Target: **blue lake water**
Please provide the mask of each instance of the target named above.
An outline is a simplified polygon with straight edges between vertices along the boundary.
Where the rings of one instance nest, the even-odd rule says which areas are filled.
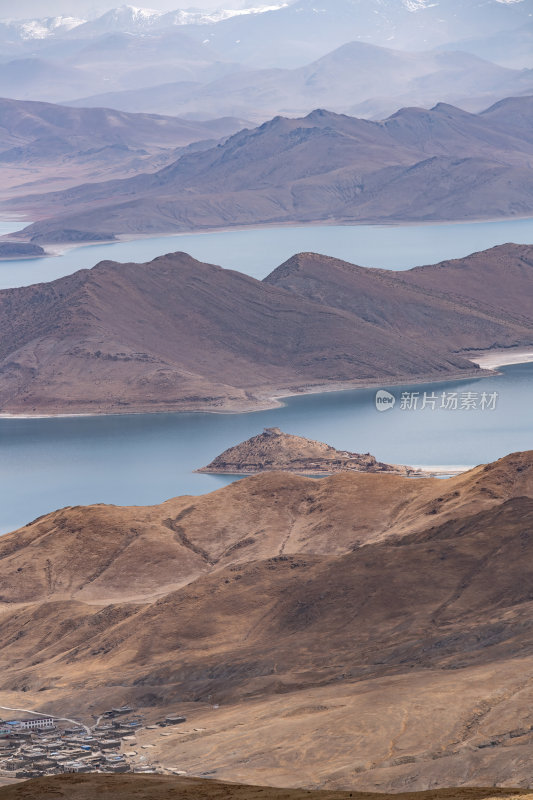
[[[296,252],[312,251],[344,259],[364,266],[403,269],[418,265],[435,263],[450,258],[462,257],[472,252],[508,242],[524,244],[533,243],[533,218],[491,222],[390,226],[322,226],[267,228],[158,237],[118,243],[93,245],[73,248],[60,255],[45,258],[0,262],[0,289],[51,280],[94,265],[103,259],[144,262],[165,253],[181,250],[200,260],[235,269],[261,279]],[[23,226],[20,222],[0,221],[0,235]]]
[[[209,492],[235,479],[228,476],[195,475],[192,470],[205,464],[224,449],[261,431],[266,426],[279,426],[284,431],[322,440],[340,448],[372,453],[382,460],[417,465],[471,465],[500,457],[513,450],[533,448],[533,364],[504,368],[500,377],[456,383],[402,388],[414,391],[498,392],[496,410],[402,410],[399,400],[402,387],[392,390],[399,398],[394,410],[378,414],[374,402],[375,391],[363,390],[290,398],[282,408],[245,415],[177,414],[39,419],[0,419],[0,532],[11,530],[44,513],[63,506],[99,502],[123,504],[157,503],[177,494]],[[316,251],[368,266],[401,269],[460,256],[506,242],[533,243],[533,219],[492,222],[391,227],[375,226],[321,226],[273,228],[173,236],[74,248],[59,257],[0,262],[0,289],[50,280],[107,259],[143,262],[170,251],[185,250],[200,260],[231,267],[260,278],[298,251]],[[21,226],[13,221],[0,221],[0,235]]]
[[[472,465],[492,460],[516,450],[533,449],[533,363],[502,368],[501,376],[440,384],[394,387],[389,390],[398,398],[394,409],[380,413],[375,408],[375,390],[358,390],[288,398],[284,407],[255,413],[222,415],[194,413],[39,419],[0,419],[0,532],[11,530],[44,513],[63,506],[100,502],[122,504],[152,504],[180,494],[199,494],[221,487],[236,478],[193,474],[192,470],[208,463],[224,449],[262,431],[265,426],[279,426],[283,431],[321,440],[340,448],[373,453],[379,460],[418,465]],[[418,405],[422,403],[424,393],[437,395],[436,408],[401,409],[401,392],[419,392]],[[474,392],[477,408],[440,409],[443,393],[457,392],[459,407],[463,393]],[[482,393],[497,395],[495,410],[479,409]]]

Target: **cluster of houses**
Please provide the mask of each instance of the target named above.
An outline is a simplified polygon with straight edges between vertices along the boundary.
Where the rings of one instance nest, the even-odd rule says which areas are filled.
[[[136,758],[137,752],[132,750],[136,740],[135,734],[144,726],[143,717],[134,713],[132,707],[124,706],[104,712],[93,727],[81,726],[68,727],[69,723],[47,716],[34,715],[19,719],[0,720],[0,775],[27,778],[64,773],[76,773],[99,772],[107,773],[142,772],[159,772],[157,768]],[[160,726],[174,725],[186,721],[184,716],[170,715],[156,724]]]

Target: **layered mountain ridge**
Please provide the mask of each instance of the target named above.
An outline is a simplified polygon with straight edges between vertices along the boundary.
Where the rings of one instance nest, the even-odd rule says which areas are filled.
[[[223,119],[201,122],[150,114],[127,113],[105,108],[73,108],[46,103],[5,99],[0,98],[0,163],[3,178],[1,190],[2,199],[25,194],[40,185],[49,191],[79,184],[83,180],[95,182],[114,177],[122,178],[150,170],[154,171],[173,161],[188,149],[207,149],[243,127],[244,121],[235,119]]]
[[[459,260],[403,272],[368,269],[314,254],[296,256],[261,282],[234,271],[198,262],[182,252],[159,257],[148,264],[103,263],[53,282],[0,292],[0,407],[3,412],[28,414],[182,410],[233,410],[275,406],[277,396],[313,390],[467,377],[483,373],[467,357],[471,351],[532,345],[533,325],[529,303],[533,274],[531,246],[506,245]]]
[[[212,116],[241,116],[259,123],[277,115],[302,116],[316,108],[327,107],[330,111],[376,119],[382,118],[402,106],[423,106],[429,108],[441,100],[476,112],[507,96],[531,94],[533,90],[533,75],[531,69],[516,70],[498,65],[465,52],[440,50],[435,51],[407,52],[358,40],[348,42],[303,66],[291,69],[271,68],[265,69],[227,68],[224,74],[190,76],[190,82],[185,82],[178,74],[170,81],[152,86],[137,85],[133,89],[108,87],[105,93],[76,99],[69,102],[78,106],[109,106],[130,111],[146,111],[203,117],[207,108]]]
[[[533,98],[510,98],[479,114],[471,114],[441,103],[430,111],[406,108],[379,123],[317,110],[301,120],[277,117],[255,129],[241,131],[217,147],[184,156],[156,173],[77,187],[63,192],[26,196],[10,202],[9,207],[41,219],[17,235],[39,242],[69,241],[69,230],[90,231],[114,235],[197,230],[257,224],[279,224],[289,222],[394,222],[494,218],[530,214],[533,207],[531,171]]]
[[[174,28],[185,30],[190,37],[202,43],[208,37],[213,46],[228,58],[237,57],[247,63],[274,66],[276,57],[261,38],[261,33],[279,41],[284,64],[292,65],[323,54],[325,48],[333,49],[351,38],[378,44],[392,40],[397,46],[414,50],[461,39],[467,44],[470,37],[488,36],[514,30],[528,22],[531,8],[528,0],[508,3],[494,0],[466,7],[455,0],[428,3],[417,0],[385,1],[337,0],[318,10],[310,0],[297,0],[288,3],[273,2],[242,9],[219,10],[207,12],[196,9],[181,10],[166,13],[129,5],[116,8],[90,20],[67,16],[41,19],[3,20],[0,26],[0,37],[16,53],[26,41],[30,45],[90,40],[107,34],[126,33],[136,37],[156,36],[162,31]]]

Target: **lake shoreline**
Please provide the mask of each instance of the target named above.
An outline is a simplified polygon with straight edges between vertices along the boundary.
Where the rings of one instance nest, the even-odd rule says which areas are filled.
[[[47,256],[15,260],[6,258],[0,261],[0,289],[8,289],[50,282],[83,270],[89,270],[102,261],[114,261],[118,263],[149,263],[159,256],[178,251],[185,252],[201,262],[218,265],[227,270],[235,270],[261,281],[275,268],[297,253],[306,252],[320,253],[371,269],[402,271],[421,265],[438,264],[510,242],[525,246],[533,242],[533,216],[504,218],[492,221],[438,221],[363,224],[336,223],[330,220],[315,225],[310,223],[296,224],[290,223],[202,229],[196,232],[182,231],[161,235],[152,232],[141,234],[128,233],[105,241],[50,243],[46,245]],[[0,233],[11,239],[12,223],[0,219]]]
[[[195,474],[206,475],[239,476],[243,478],[270,472],[283,472],[304,477],[310,477],[318,479],[340,474],[353,473],[373,475],[388,475],[403,478],[417,479],[422,478],[445,478],[462,474],[476,467],[469,465],[449,465],[434,465],[428,466],[404,465],[408,470],[413,470],[413,474],[404,474],[397,472],[348,469],[337,469],[333,471],[307,471],[286,467],[253,471],[239,471],[219,470],[203,468],[193,470]],[[400,465],[388,465],[395,467]]]
[[[305,388],[265,394],[257,398],[253,405],[242,405],[238,403],[230,403],[219,409],[208,406],[202,407],[194,406],[179,408],[164,408],[153,410],[144,408],[133,410],[42,413],[32,413],[0,412],[0,420],[15,420],[85,418],[192,413],[219,415],[249,414],[276,409],[285,405],[283,400],[303,396],[383,388],[387,389],[402,385],[415,386],[421,384],[438,384],[454,381],[463,381],[497,376],[499,367],[533,363],[533,347],[524,349],[500,349],[481,351],[476,351],[468,356],[472,363],[479,366],[480,370],[473,369],[471,372],[453,373],[441,378],[429,375],[415,377],[400,376],[392,380],[374,381],[355,381],[327,384],[319,384]]]
[[[485,369],[472,369],[472,371],[448,374],[439,378],[433,375],[411,376],[399,376],[393,379],[362,381],[358,380],[327,384],[319,384],[303,388],[269,392],[259,396],[253,404],[228,403],[222,408],[190,406],[189,407],[152,409],[142,408],[136,410],[100,411],[72,413],[64,412],[27,414],[29,413],[0,412],[0,420],[87,418],[147,415],[182,414],[237,415],[272,410],[285,406],[283,400],[296,397],[362,390],[389,388],[406,385],[435,384],[486,378],[498,375],[497,371]]]
[[[240,223],[218,227],[206,226],[177,231],[161,231],[146,233],[124,233],[110,234],[110,239],[80,241],[76,242],[56,242],[48,253],[39,257],[61,256],[73,249],[89,247],[93,245],[108,245],[162,238],[176,238],[184,236],[217,234],[267,230],[323,227],[357,227],[400,228],[475,224],[500,223],[524,220],[533,220],[533,214],[528,214],[497,217],[477,217],[473,219],[400,220],[371,220],[361,219],[355,220],[337,219],[297,221],[256,222],[247,225]],[[6,236],[18,236],[24,229],[0,235],[0,240]],[[40,220],[27,221],[26,227]],[[27,241],[23,237],[19,237],[21,241]]]

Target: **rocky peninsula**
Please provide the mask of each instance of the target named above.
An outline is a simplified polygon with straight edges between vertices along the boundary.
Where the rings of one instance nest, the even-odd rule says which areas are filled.
[[[209,464],[195,471],[202,473],[253,474],[268,471],[282,470],[302,474],[331,474],[348,471],[396,474],[406,476],[424,474],[419,470],[408,466],[387,464],[379,461],[369,453],[362,454],[336,449],[330,445],[303,437],[285,433],[276,427],[264,428],[262,433],[224,451]]]

